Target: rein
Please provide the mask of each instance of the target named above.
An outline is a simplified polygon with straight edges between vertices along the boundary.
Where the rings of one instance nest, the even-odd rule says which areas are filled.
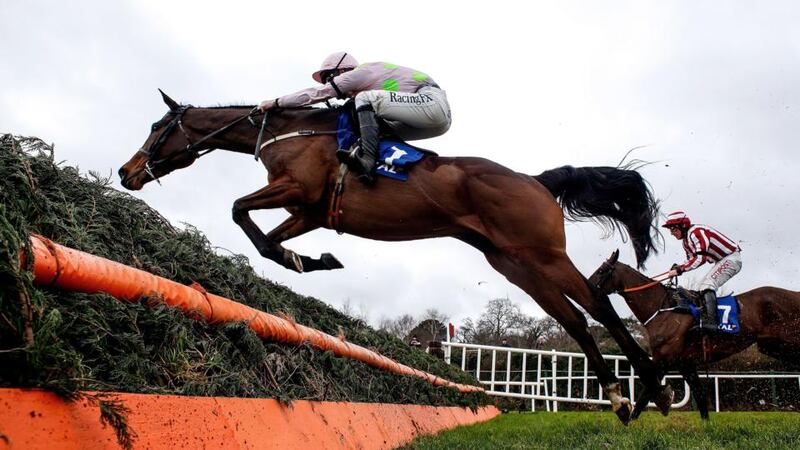
[[[669,273],[668,271],[657,275],[653,277],[654,280],[648,283],[639,286],[627,288],[623,289],[621,292],[627,293],[631,292],[635,292],[647,289],[652,287],[670,278],[668,277],[664,277],[663,276]],[[659,278],[659,277],[663,277],[663,278]]]
[[[197,149],[201,144],[224,133],[247,118],[255,128],[253,117],[259,110],[256,108],[221,127],[205,135],[193,143],[183,124],[182,119],[185,112],[194,106],[186,105],[170,112],[176,115],[165,128],[155,141],[148,149],[140,148],[139,152],[147,156],[144,171],[154,180],[160,184],[160,180],[155,176],[153,169],[158,165],[172,160],[187,153],[192,154],[195,158],[199,158],[217,149],[211,148],[204,151]],[[275,135],[268,127],[268,115],[265,111],[261,124],[254,153],[255,158],[257,161],[266,147],[282,140],[299,137],[310,137],[324,135],[336,135],[340,130],[319,130],[303,129],[279,135]],[[329,211],[329,226],[338,232],[342,213],[340,206],[343,189],[344,179],[347,172],[347,164],[340,164],[336,183],[334,188]],[[175,152],[163,158],[154,160],[154,157],[176,127],[182,132],[186,140],[187,144],[183,150]],[[263,136],[265,131],[273,137],[262,143]],[[158,129],[154,124],[154,131]]]
[[[609,292],[612,293],[621,294],[642,291],[652,287],[670,278],[668,275],[669,271],[654,276],[650,282],[638,286],[626,288]],[[659,314],[674,310],[679,309],[679,306],[676,306],[664,308],[665,300],[669,299],[668,291],[667,293],[661,301],[661,305],[652,313],[648,319],[643,321],[643,326],[647,327]],[[609,272],[603,275],[608,277],[615,270],[614,266],[607,262],[603,264],[609,264]],[[634,301],[631,299],[625,298],[626,302]],[[599,283],[597,288],[600,288]]]

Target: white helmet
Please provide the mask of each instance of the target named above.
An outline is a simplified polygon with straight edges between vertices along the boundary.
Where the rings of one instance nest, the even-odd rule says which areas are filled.
[[[667,221],[661,226],[666,228],[675,227],[685,228],[688,229],[692,224],[691,220],[687,214],[683,211],[677,211],[670,213],[667,217]]]
[[[326,57],[321,66],[320,69],[312,74],[312,78],[319,83],[325,83],[321,76],[323,72],[341,69],[355,69],[358,65],[357,59],[345,52],[335,52]]]

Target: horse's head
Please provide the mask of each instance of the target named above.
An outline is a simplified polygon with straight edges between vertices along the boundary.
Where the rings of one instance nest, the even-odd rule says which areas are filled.
[[[132,190],[140,190],[146,183],[157,179],[175,170],[189,166],[198,158],[198,149],[193,147],[183,122],[187,113],[192,107],[188,105],[181,105],[172,99],[159,89],[164,101],[170,109],[163,117],[151,126],[150,134],[140,149],[118,171],[123,187]]]
[[[624,289],[621,279],[617,276],[617,266],[623,264],[618,262],[619,250],[615,250],[612,254],[588,279],[589,283],[597,287],[605,295]]]
[[[615,250],[612,254],[591,276],[588,281],[606,295],[613,293],[620,293],[629,288],[640,286],[653,281],[648,277],[637,270],[623,263],[618,261],[619,255],[619,250]]]

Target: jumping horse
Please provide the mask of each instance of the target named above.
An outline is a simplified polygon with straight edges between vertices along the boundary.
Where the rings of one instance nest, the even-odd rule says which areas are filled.
[[[645,327],[654,362],[662,373],[677,368],[688,384],[693,394],[702,418],[708,420],[708,398],[706,390],[697,373],[697,366],[718,361],[744,350],[755,343],[760,352],[795,366],[799,364],[796,356],[800,353],[800,293],[775,287],[761,287],[736,295],[739,308],[740,331],[736,334],[721,333],[710,335],[701,335],[690,330],[694,324],[693,316],[684,308],[679,307],[675,288],[656,283],[635,269],[618,261],[619,251],[615,251],[588,280],[604,294],[617,293],[622,296],[636,317]],[[631,418],[636,418],[648,403],[647,398],[639,398]]]
[[[352,174],[341,171],[335,153],[338,144],[334,135],[340,108],[304,108],[270,111],[261,121],[269,138],[255,153],[268,171],[268,186],[233,202],[232,216],[262,256],[298,273],[343,268],[336,258],[326,253],[315,259],[284,248],[280,243],[321,227],[370,239],[399,241],[452,236],[480,250],[491,266],[530,295],[546,312],[560,323],[583,349],[618,417],[626,424],[630,418],[631,402],[622,396],[617,377],[606,365],[587,327],[586,319],[568,299],[572,299],[609,330],[644,381],[646,394],[654,397],[666,415],[673,396],[670,386],[660,386],[659,374],[646,352],[632,338],[607,298],[587,282],[565,252],[564,214],[573,220],[594,219],[628,233],[640,264],[653,252],[653,235],[657,204],[647,184],[635,170],[607,167],[560,167],[535,176],[518,173],[487,159],[472,157],[426,157],[415,166],[405,184],[383,178],[370,187],[358,182]],[[222,149],[252,156],[259,130],[251,116],[261,114],[247,106],[201,108],[179,104],[162,92],[163,100],[171,109],[155,123],[141,149],[119,170],[122,186],[133,191],[175,170],[189,166],[206,152]],[[250,210],[285,208],[291,216],[265,235],[251,219]]]

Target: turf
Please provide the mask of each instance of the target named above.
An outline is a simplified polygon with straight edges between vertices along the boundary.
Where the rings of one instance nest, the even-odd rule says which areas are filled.
[[[667,418],[653,412],[647,413],[626,427],[621,424],[611,412],[562,412],[556,413],[536,412],[532,413],[512,413],[504,414],[488,422],[472,426],[461,427],[432,436],[419,438],[406,447],[410,449],[621,449],[655,450],[660,449],[775,449],[800,448],[800,414],[777,412],[744,412],[712,413],[711,420],[704,423],[696,412],[673,412]]]

